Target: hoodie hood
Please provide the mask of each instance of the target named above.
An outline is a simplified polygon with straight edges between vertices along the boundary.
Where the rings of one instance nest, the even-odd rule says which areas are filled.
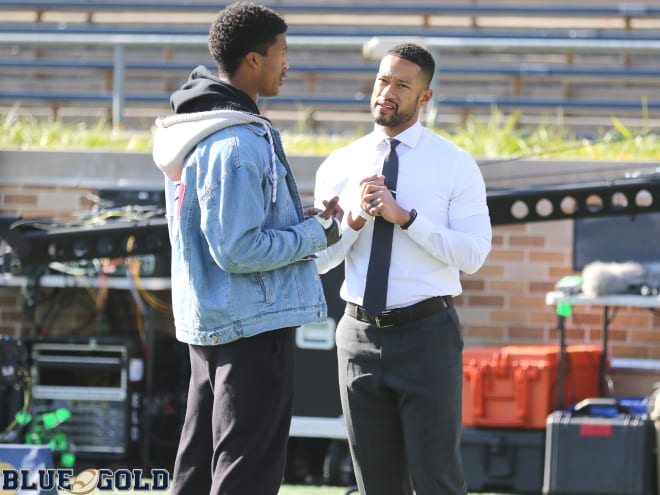
[[[180,180],[182,168],[186,157],[198,143],[219,130],[235,125],[248,124],[260,124],[265,127],[272,147],[271,123],[268,119],[259,115],[259,110],[255,102],[243,91],[222,81],[203,66],[199,66],[192,71],[184,86],[172,94],[170,101],[174,114],[156,120],[156,129],[154,137],[153,158],[156,165],[170,180],[176,181]]]
[[[226,109],[246,112],[259,115],[260,111],[254,100],[243,91],[221,80],[204,66],[198,66],[192,71],[187,80],[181,88],[173,93],[170,98],[170,105],[175,114],[194,113],[222,109]]]
[[[272,147],[273,147],[269,120],[259,116],[235,110],[214,110],[210,111],[169,116],[157,119],[152,156],[156,165],[166,177],[173,181],[179,181],[186,156],[192,151],[197,144],[209,136],[220,130],[234,125],[251,124],[260,124],[265,127]]]

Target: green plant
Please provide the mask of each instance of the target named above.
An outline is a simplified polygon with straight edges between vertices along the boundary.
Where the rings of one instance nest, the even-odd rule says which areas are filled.
[[[612,127],[588,138],[575,135],[571,130],[557,123],[543,123],[533,127],[521,125],[521,113],[506,116],[495,108],[486,119],[470,118],[464,124],[445,129],[434,129],[437,133],[450,139],[476,157],[488,159],[521,159],[525,158],[635,160],[660,160],[660,135],[648,128],[634,129],[628,128],[616,117],[611,118]],[[55,122],[46,122],[27,117],[20,117],[10,114],[0,115],[0,148],[39,150],[48,149],[69,150],[103,149],[120,151],[149,152],[153,144],[153,129],[138,129],[126,130],[114,129],[106,122],[100,121],[92,125],[82,122],[69,123]],[[297,131],[284,131],[282,137],[287,153],[324,155],[337,148],[347,144],[359,137],[360,133],[337,134],[304,132],[300,124]]]

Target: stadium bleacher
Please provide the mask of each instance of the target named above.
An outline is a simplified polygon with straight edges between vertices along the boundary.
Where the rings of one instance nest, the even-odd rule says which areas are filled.
[[[468,19],[471,27],[493,25],[494,18],[552,19],[563,19],[579,24],[586,20],[599,22],[617,20],[619,27],[628,30],[636,26],[639,21],[660,16],[660,7],[643,3],[622,3],[614,1],[583,1],[579,4],[565,0],[550,4],[525,0],[517,2],[491,0],[485,3],[474,1],[461,4],[454,2],[417,0],[413,3],[362,0],[349,2],[280,1],[272,6],[289,18],[309,16],[316,17],[314,23],[318,23],[318,15],[324,15],[324,23],[328,23],[328,15],[343,15],[341,23],[345,25],[346,20],[360,26],[364,26],[366,15],[391,18],[390,25],[402,25],[402,16],[409,16],[408,23],[414,22],[424,27],[428,27],[437,21],[436,17],[462,16]],[[136,0],[131,2],[115,0],[3,0],[0,4],[0,9],[25,13],[32,22],[44,22],[50,15],[78,13],[86,24],[108,19],[104,14],[110,13],[121,22],[126,22],[122,15],[148,12],[158,14],[153,22],[162,23],[162,16],[169,14],[212,14],[222,7],[222,3],[199,0],[183,2],[169,0]],[[141,17],[138,22],[143,24],[150,21]],[[207,22],[203,17],[202,24]],[[615,25],[607,22],[610,27]]]
[[[368,1],[345,3],[280,1],[275,7],[289,22],[289,59],[291,67],[280,97],[262,101],[262,107],[282,126],[300,126],[301,117],[312,128],[340,128],[368,121],[368,97],[376,69],[375,60],[363,57],[363,45],[374,37],[418,38],[427,42],[452,41],[433,48],[438,60],[435,93],[436,124],[460,120],[469,114],[488,114],[494,106],[508,111],[523,110],[527,118],[560,114],[566,123],[575,115],[583,125],[601,125],[614,115],[638,123],[660,118],[660,6],[587,1],[575,2],[493,1],[483,5],[477,1],[460,5],[439,0],[412,4]],[[168,94],[182,83],[191,67],[202,64],[212,66],[204,43],[208,24],[221,5],[204,1],[173,2],[164,0],[106,1],[72,0],[0,0],[0,72],[0,111],[40,112],[51,117],[99,115],[127,124],[148,122],[168,111]]]

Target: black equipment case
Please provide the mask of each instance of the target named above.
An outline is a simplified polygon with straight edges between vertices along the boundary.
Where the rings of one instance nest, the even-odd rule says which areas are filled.
[[[483,492],[529,494],[539,494],[542,488],[544,463],[545,430],[532,430],[497,428],[477,428],[464,426],[462,431],[461,452],[464,469],[464,474],[469,492]]]
[[[655,428],[646,414],[637,414],[613,398],[584,399],[571,411],[554,411],[547,418],[543,495],[651,495],[655,493],[653,452],[655,444]]]

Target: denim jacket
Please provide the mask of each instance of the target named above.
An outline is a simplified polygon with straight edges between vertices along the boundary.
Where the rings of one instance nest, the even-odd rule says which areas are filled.
[[[291,170],[283,152],[279,135],[266,119],[247,113],[229,110],[215,111],[176,115],[157,120],[153,156],[156,164],[166,176],[166,192],[169,230],[172,247],[172,303],[177,339],[187,343],[201,345],[218,345],[271,330],[325,320],[327,311],[322,287],[312,255],[327,247],[324,230],[313,217],[304,221],[301,202]]]

